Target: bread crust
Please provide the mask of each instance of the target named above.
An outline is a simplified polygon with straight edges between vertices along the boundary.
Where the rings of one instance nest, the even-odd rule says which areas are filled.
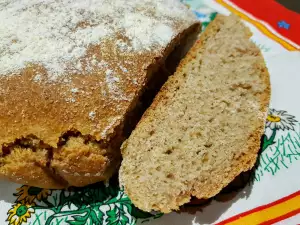
[[[121,157],[119,148],[125,137],[123,132],[124,124],[128,120],[128,116],[135,107],[143,91],[152,75],[164,61],[169,54],[180,41],[182,35],[188,32],[197,32],[200,24],[189,14],[186,20],[173,22],[172,27],[177,34],[168,45],[162,46],[154,51],[128,52],[122,52],[116,45],[116,39],[107,39],[102,42],[88,47],[86,55],[80,59],[82,65],[86,65],[91,61],[91,57],[98,62],[104,61],[109,63],[111,70],[119,75],[120,79],[115,95],[109,93],[109,84],[106,80],[107,68],[97,67],[84,75],[71,72],[63,76],[56,81],[50,81],[47,77],[48,71],[40,65],[30,64],[25,68],[12,75],[0,75],[0,124],[2,128],[0,132],[0,178],[7,179],[18,183],[47,188],[59,189],[71,186],[82,186],[109,179],[119,166]],[[17,149],[22,149],[31,159],[27,158],[22,154],[13,154]],[[23,144],[24,140],[36,140],[37,144]],[[117,39],[125,40],[121,33]],[[72,138],[76,144],[70,144]],[[43,152],[42,156],[37,152]],[[35,80],[38,74],[39,79]]]

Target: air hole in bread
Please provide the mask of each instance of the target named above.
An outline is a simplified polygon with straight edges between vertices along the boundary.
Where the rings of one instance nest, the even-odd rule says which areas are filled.
[[[208,154],[204,154],[201,160],[203,164],[204,163],[207,162],[209,159]]]
[[[172,154],[173,150],[174,149],[169,149],[164,153],[168,155]]]
[[[169,174],[168,173],[166,177],[170,179],[174,179],[175,178],[174,174],[170,173]]]
[[[226,104],[227,108],[228,107],[230,106],[230,102],[226,101],[227,100],[222,100],[222,102]]]
[[[152,130],[148,133],[151,135],[153,135],[155,132],[156,131]]]
[[[204,147],[209,148],[213,145],[212,144],[211,142],[208,142],[204,144]]]

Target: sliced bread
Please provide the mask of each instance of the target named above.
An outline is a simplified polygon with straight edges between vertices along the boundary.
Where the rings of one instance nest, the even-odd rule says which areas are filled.
[[[174,75],[169,78],[162,88],[149,109],[145,113],[130,137],[122,146],[123,161],[120,172],[120,182],[134,204],[141,209],[147,211],[155,210],[167,213],[188,202],[193,195],[202,200],[216,195],[238,175],[242,172],[251,169],[255,163],[260,146],[260,138],[263,133],[265,120],[270,97],[270,88],[269,75],[261,53],[258,47],[249,40],[251,33],[236,16],[232,15],[227,17],[219,15],[207,28],[185,58],[181,62]]]

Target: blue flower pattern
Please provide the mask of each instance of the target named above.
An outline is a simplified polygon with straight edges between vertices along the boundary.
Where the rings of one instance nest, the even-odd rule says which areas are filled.
[[[290,24],[283,20],[282,20],[277,23],[279,28],[283,28],[287,30],[290,28]]]

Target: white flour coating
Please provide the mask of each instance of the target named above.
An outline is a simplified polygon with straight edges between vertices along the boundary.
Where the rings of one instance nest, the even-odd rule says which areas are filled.
[[[125,73],[129,72],[128,71],[124,66],[120,65],[119,64],[119,68]]]
[[[136,78],[135,78],[132,80],[133,84],[138,85],[138,82]]]
[[[79,92],[79,89],[77,88],[72,88],[71,91],[74,95],[75,94]]]
[[[89,114],[89,118],[92,120],[96,119],[95,118],[96,113],[93,111],[92,110]]]
[[[41,76],[42,75],[38,74],[36,75],[35,75],[34,79],[33,77],[34,82],[38,82],[41,81]]]
[[[107,68],[108,67],[108,63],[103,60],[102,60],[98,63],[98,67],[101,68]]]
[[[191,12],[182,4],[177,0],[97,0],[81,1],[83,0],[0,0],[0,75],[13,74],[19,70],[24,68],[29,64],[38,64],[46,68],[48,72],[48,79],[55,81],[63,74],[76,71],[81,73],[83,69],[79,59],[85,56],[87,48],[92,44],[98,44],[105,39],[113,39],[116,34],[120,33],[130,40],[130,46],[120,40],[116,44],[122,51],[131,50],[139,52],[143,51],[156,50],[167,45],[176,33],[174,29],[175,21],[183,19],[189,25],[194,19]]]
[[[107,125],[103,131],[102,131],[100,135],[101,135],[102,138],[106,138],[106,137],[108,133],[107,133],[115,124],[120,118],[121,117],[113,117],[115,118],[110,118],[109,121],[108,125]]]
[[[108,88],[109,92],[113,95],[111,96],[113,99],[117,99],[122,100],[120,99],[126,100],[126,99],[121,92],[117,85],[120,81],[120,79],[115,75],[113,70],[109,69],[107,69],[105,73],[106,76],[105,77],[106,84]]]
[[[68,103],[75,103],[77,101],[73,98],[67,98],[64,100]]]
[[[131,47],[125,42],[121,40],[117,40],[116,42],[116,46],[118,47],[121,52],[128,52],[132,51],[132,47]]]

